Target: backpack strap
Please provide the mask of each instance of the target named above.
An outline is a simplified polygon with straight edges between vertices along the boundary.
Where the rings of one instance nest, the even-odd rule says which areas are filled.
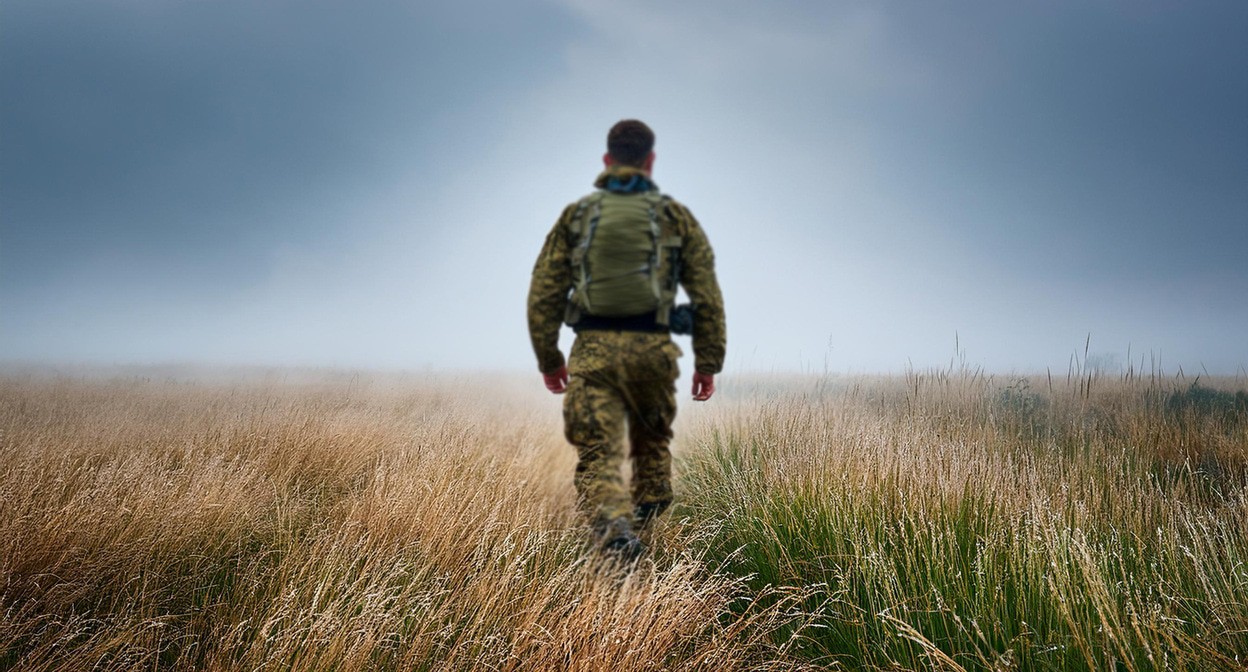
[[[565,323],[575,325],[581,318],[583,311],[589,312],[587,287],[590,281],[590,273],[584,261],[601,215],[601,205],[605,192],[600,190],[579,201],[569,229],[576,246],[572,248],[570,258],[573,278],[573,293],[565,311]]]
[[[654,237],[655,246],[651,261],[652,268],[656,269],[665,267],[666,273],[661,275],[657,272],[653,273],[651,278],[655,295],[659,300],[659,306],[656,312],[656,323],[665,326],[669,325],[671,312],[675,304],[680,272],[680,257],[682,242],[682,237],[671,232],[670,223],[666,228],[662,226],[662,216],[667,210],[672,198],[665,194],[658,194],[650,203],[651,232]]]

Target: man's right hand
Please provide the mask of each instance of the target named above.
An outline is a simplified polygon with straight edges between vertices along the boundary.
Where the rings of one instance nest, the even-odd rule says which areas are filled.
[[[714,392],[714,388],[713,375],[699,372],[695,372],[693,376],[693,399],[697,401],[704,401],[710,399]]]
[[[542,374],[546,388],[551,392],[555,394],[561,394],[566,391],[569,379],[569,374],[566,365],[561,367],[556,371],[550,374]]]

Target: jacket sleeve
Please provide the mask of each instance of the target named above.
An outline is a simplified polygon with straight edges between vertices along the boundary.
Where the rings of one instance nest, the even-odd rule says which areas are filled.
[[[566,364],[564,357],[558,346],[559,331],[564,318],[568,296],[572,286],[572,275],[567,236],[568,227],[575,210],[575,204],[567,207],[548,235],[533,268],[527,303],[527,313],[530,336],[540,371],[545,374],[553,373]]]
[[[683,237],[680,283],[694,305],[695,315],[693,333],[693,346],[695,357],[695,368],[699,373],[716,374],[722,370],[726,351],[726,324],[723,300],[714,268],[714,254],[706,234],[691,213],[682,205],[672,202],[671,213],[677,220]]]

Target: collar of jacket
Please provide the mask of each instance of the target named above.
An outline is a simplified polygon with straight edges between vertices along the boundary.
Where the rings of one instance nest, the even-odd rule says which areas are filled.
[[[618,193],[633,193],[655,191],[658,187],[646,172],[640,168],[630,166],[614,165],[603,171],[596,179],[594,183],[595,187]]]

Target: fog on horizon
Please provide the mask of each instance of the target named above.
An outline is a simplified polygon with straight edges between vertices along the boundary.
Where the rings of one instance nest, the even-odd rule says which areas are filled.
[[[716,251],[729,322],[727,372],[883,372],[967,362],[991,371],[1065,372],[1075,353],[1109,369],[1127,365],[1235,375],[1248,370],[1248,6],[1245,2],[1025,3],[956,2],[938,8],[901,3],[730,2],[472,1],[444,7],[387,0],[346,5],[323,1],[168,3],[128,0],[10,0],[0,12],[0,362],[174,363],[536,371],[523,315],[530,268],[561,208],[591,190],[610,125],[621,118],[643,118],[657,133],[655,181],[699,217]],[[684,371],[692,370],[692,348],[681,338]]]

